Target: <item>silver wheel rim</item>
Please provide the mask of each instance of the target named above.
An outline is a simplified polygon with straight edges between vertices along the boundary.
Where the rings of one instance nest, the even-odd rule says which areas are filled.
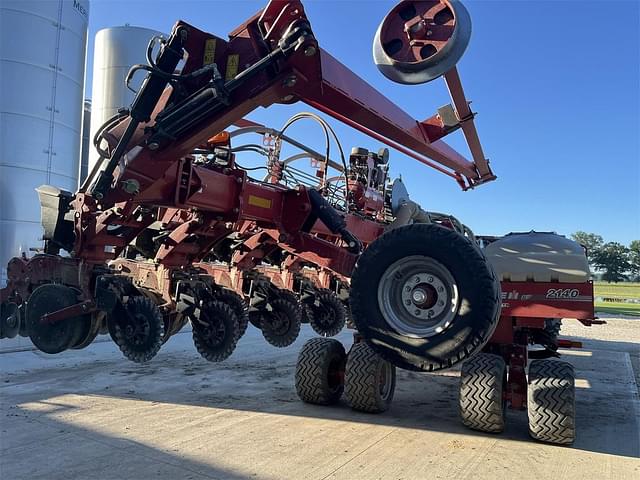
[[[450,325],[455,317],[459,301],[458,289],[454,278],[447,268],[439,262],[430,257],[417,255],[403,258],[390,265],[383,274],[379,283],[377,295],[379,308],[387,323],[401,335],[416,338],[426,338],[440,333]]]

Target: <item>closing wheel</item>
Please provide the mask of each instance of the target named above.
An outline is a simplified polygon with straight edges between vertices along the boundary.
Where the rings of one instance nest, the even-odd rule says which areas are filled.
[[[463,363],[461,371],[461,377],[459,401],[459,411],[463,424],[472,429],[487,432],[500,432],[504,430],[506,405],[506,399],[504,395],[506,388],[507,372],[505,363],[502,357],[492,354],[480,353]]]
[[[239,336],[242,337],[245,333],[247,329],[249,321],[249,310],[247,304],[242,297],[232,290],[222,288],[214,293],[214,298],[230,306],[237,318],[239,327]]]
[[[488,342],[498,323],[501,303],[499,281],[480,249],[466,238],[452,230],[433,224],[411,224],[385,233],[371,244],[360,257],[352,277],[350,302],[354,322],[358,330],[375,351],[398,367],[410,370],[432,371],[450,367],[477,352]]]
[[[295,384],[297,395],[304,402],[323,405],[327,405],[335,403],[339,400],[344,390],[344,376],[346,357],[343,345],[338,340],[323,338],[314,338],[307,341],[300,352],[296,363]]]
[[[17,304],[10,302],[3,302],[0,306],[0,338],[13,338],[18,335],[20,328],[20,314]]]
[[[85,348],[93,342],[97,336],[99,332],[101,323],[96,314],[92,315],[87,315],[83,317],[82,326],[83,324],[82,333],[78,340],[71,348],[77,350]]]
[[[394,395],[396,379],[395,366],[383,359],[366,344],[361,342],[353,345],[348,355],[345,372],[345,395],[348,403],[355,410],[373,413],[385,412],[389,407]]]
[[[535,439],[540,441],[557,444],[571,444],[575,439],[575,378],[573,366],[566,362],[544,359],[546,360],[535,360],[530,363],[528,377],[528,414],[530,435]]]
[[[427,82],[437,78],[453,68],[463,55],[468,45],[471,35],[471,19],[465,7],[457,0],[441,0],[421,1],[403,0],[387,14],[376,32],[373,45],[374,62],[383,75],[393,81],[404,84],[418,84]]]
[[[83,330],[83,317],[72,317],[50,324],[41,323],[41,316],[74,305],[77,301],[77,293],[72,288],[58,284],[45,284],[36,288],[28,299],[26,309],[26,329],[33,344],[44,353],[53,354],[59,353],[70,348],[79,341]]]
[[[329,337],[337,334],[344,328],[346,320],[346,309],[338,297],[333,291],[326,289],[319,289],[316,294],[314,301],[309,306],[312,311],[312,314],[309,319],[312,329],[320,335]]]
[[[109,321],[112,338],[126,358],[137,363],[143,363],[152,359],[160,351],[164,329],[164,324],[162,315],[156,304],[150,298],[143,296],[131,296],[125,305],[118,304],[110,315]]]
[[[263,310],[260,320],[260,324],[264,338],[272,345],[278,347],[285,347],[290,345],[295,342],[299,334],[301,325],[301,309],[299,303],[295,297],[281,296],[269,302],[271,310]]]
[[[234,351],[240,336],[238,319],[232,308],[227,304],[217,300],[208,300],[200,310],[199,318],[191,318],[194,345],[202,357],[211,362],[219,362],[228,358]]]

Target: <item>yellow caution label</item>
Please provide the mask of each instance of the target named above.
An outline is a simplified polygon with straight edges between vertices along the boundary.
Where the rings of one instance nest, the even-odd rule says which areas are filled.
[[[235,78],[238,72],[239,60],[239,54],[230,54],[227,59],[226,72],[225,77],[225,81],[229,81]]]
[[[271,199],[267,198],[260,197],[252,195],[249,195],[248,202],[248,204],[254,206],[267,209],[271,209],[272,203]]]
[[[205,41],[203,65],[209,65],[214,63],[214,60],[216,48],[216,38],[210,38]]]

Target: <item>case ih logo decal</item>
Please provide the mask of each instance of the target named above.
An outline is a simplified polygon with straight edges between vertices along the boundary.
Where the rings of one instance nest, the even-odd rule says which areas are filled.
[[[525,301],[530,299],[534,296],[530,294],[519,294],[521,293],[515,290],[510,291],[512,292],[502,292],[502,300],[518,300]]]

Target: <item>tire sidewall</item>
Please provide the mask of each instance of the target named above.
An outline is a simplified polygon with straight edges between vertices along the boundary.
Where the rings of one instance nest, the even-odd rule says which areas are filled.
[[[387,232],[367,248],[358,262],[352,278],[351,308],[356,326],[360,332],[376,352],[399,367],[412,370],[430,371],[451,366],[479,349],[490,337],[497,323],[500,304],[499,285],[491,267],[478,247],[464,237],[451,230],[432,224],[413,224]],[[424,256],[432,258],[444,266],[452,274],[458,289],[458,303],[455,318],[444,331],[431,337],[417,338],[402,335],[390,326],[380,310],[377,299],[379,282],[389,266],[408,256]]]

